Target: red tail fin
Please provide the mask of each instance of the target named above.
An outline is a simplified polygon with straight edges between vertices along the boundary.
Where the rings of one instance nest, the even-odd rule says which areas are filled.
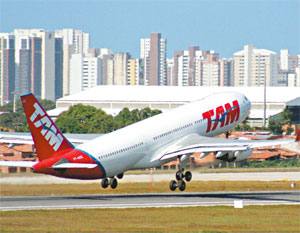
[[[43,160],[48,158],[57,153],[67,149],[72,149],[73,145],[66,139],[40,104],[36,98],[31,94],[21,96],[21,99],[29,128],[33,139],[39,160]]]

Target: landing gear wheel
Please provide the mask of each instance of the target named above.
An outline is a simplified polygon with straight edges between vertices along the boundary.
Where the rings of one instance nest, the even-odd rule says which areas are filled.
[[[185,172],[185,173],[184,177],[187,182],[190,182],[192,178],[192,173],[189,171]]]
[[[117,179],[115,178],[111,178],[110,181],[110,185],[112,189],[115,189],[117,187],[118,183]]]
[[[106,178],[105,178],[101,180],[101,187],[105,189],[106,188],[109,186],[109,180]]]
[[[175,180],[171,180],[169,184],[169,187],[171,191],[175,191],[177,187],[177,184]]]
[[[124,175],[124,173],[121,173],[117,175],[117,177],[118,179],[122,179]]]
[[[186,183],[182,180],[178,181],[178,184],[177,184],[180,191],[184,191],[186,188]]]
[[[176,180],[178,181],[182,180],[184,176],[182,172],[183,171],[177,171],[176,174]]]

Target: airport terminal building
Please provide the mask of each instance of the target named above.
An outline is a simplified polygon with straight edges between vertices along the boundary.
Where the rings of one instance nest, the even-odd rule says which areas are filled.
[[[62,112],[67,110],[71,106],[79,103],[94,106],[101,109],[110,114],[115,115],[125,107],[132,109],[149,107],[153,109],[159,109],[163,111],[167,111],[178,106],[197,100],[214,93],[223,92],[239,92],[245,94],[252,103],[252,107],[249,121],[252,126],[262,126],[264,117],[264,87],[213,87],[191,86],[184,87],[174,86],[98,86],[88,90],[64,97],[57,100],[56,104],[57,108],[53,110],[49,111],[49,115],[55,118]],[[272,116],[282,111],[288,102],[300,96],[300,87],[266,87],[266,117]]]

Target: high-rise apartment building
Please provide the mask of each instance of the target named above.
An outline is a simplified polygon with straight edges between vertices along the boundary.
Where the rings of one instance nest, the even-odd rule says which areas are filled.
[[[102,62],[100,58],[95,56],[93,55],[95,54],[87,54],[83,55],[83,54],[78,53],[72,55],[70,63],[70,94],[73,94],[96,86],[101,84],[102,82]]]
[[[299,55],[293,55],[289,54],[289,53],[288,49],[284,49],[280,50],[280,58],[279,62],[280,66],[280,70],[283,71],[293,73],[295,72],[296,67],[299,67],[300,60],[298,59]]]
[[[0,33],[0,104],[1,106],[13,100],[13,97],[15,89],[15,65],[14,58],[15,44],[15,40],[14,35],[7,33]]]
[[[71,94],[70,93],[70,61],[73,54],[87,54],[88,52],[90,40],[89,33],[82,32],[81,30],[69,29],[62,29],[60,30],[56,30],[55,33],[55,37],[57,38],[61,38],[63,42],[62,46],[63,52],[63,62],[62,93],[63,96]]]
[[[64,65],[63,58],[64,60],[63,45],[63,39],[61,38],[55,38],[55,99],[61,98],[63,95],[63,74],[64,70],[63,63]]]
[[[276,85],[278,76],[277,60],[277,56],[275,52],[269,50],[263,49],[257,49],[251,45],[246,45],[243,50],[234,53],[234,86],[263,86],[265,81],[267,86]]]
[[[180,86],[189,86],[189,74],[190,76],[189,68],[190,60],[189,51],[183,51],[181,55],[177,57],[177,67],[178,65],[177,72],[177,85]]]
[[[220,72],[220,86],[233,86],[233,63],[232,59],[224,59],[224,58],[219,60]]]
[[[167,85],[167,73],[166,68],[167,70],[166,59],[166,39],[162,38],[160,33],[151,33],[150,38],[144,38],[140,40],[140,57],[143,61],[144,77],[144,85]]]
[[[17,29],[14,31],[15,41],[15,65],[16,87],[16,92],[19,94],[30,92],[34,93],[39,98],[53,100],[55,100],[55,42],[54,33],[39,29]]]
[[[220,73],[219,58],[218,54],[214,53],[210,53],[206,55],[205,60],[202,61],[202,86],[219,86],[220,84]]]
[[[113,71],[114,69],[113,76],[113,85],[127,85],[128,76],[127,72],[128,66],[128,61],[130,57],[131,56],[127,53],[115,53],[113,57]]]
[[[140,64],[139,59],[130,58],[129,60],[128,58],[127,75],[127,85],[140,85]]]
[[[175,80],[174,69],[175,68],[174,63],[174,58],[170,59],[167,59],[167,85],[170,86],[176,86],[177,84],[177,80]]]
[[[193,46],[187,50],[175,52],[173,59],[172,70],[172,78],[175,79],[174,85],[183,86],[219,86],[220,84],[221,66],[219,60],[219,55],[212,51],[204,51],[200,50],[198,46]]]

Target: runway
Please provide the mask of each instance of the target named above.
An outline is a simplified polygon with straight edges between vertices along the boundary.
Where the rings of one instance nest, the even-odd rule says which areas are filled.
[[[233,206],[234,200],[243,200],[244,205],[266,205],[295,204],[300,205],[300,191],[278,191],[274,192],[227,192],[179,193],[149,194],[95,195],[65,196],[27,196],[11,197],[1,197],[0,211],[17,210],[29,210],[52,209],[69,209],[92,208],[138,208],[161,207],[184,207],[207,206]]]
[[[193,180],[196,181],[255,181],[283,181],[281,180],[295,181],[300,180],[300,171],[278,172],[238,172],[216,173],[202,173],[198,171],[193,171]],[[80,180],[59,178],[54,176],[35,174],[28,176],[6,176],[0,177],[0,184],[18,184],[22,185],[31,184],[74,184],[99,183],[99,180]],[[171,173],[161,174],[160,173],[148,174],[125,174],[122,182],[126,183],[149,182],[154,182],[169,181],[174,178],[175,171]]]

